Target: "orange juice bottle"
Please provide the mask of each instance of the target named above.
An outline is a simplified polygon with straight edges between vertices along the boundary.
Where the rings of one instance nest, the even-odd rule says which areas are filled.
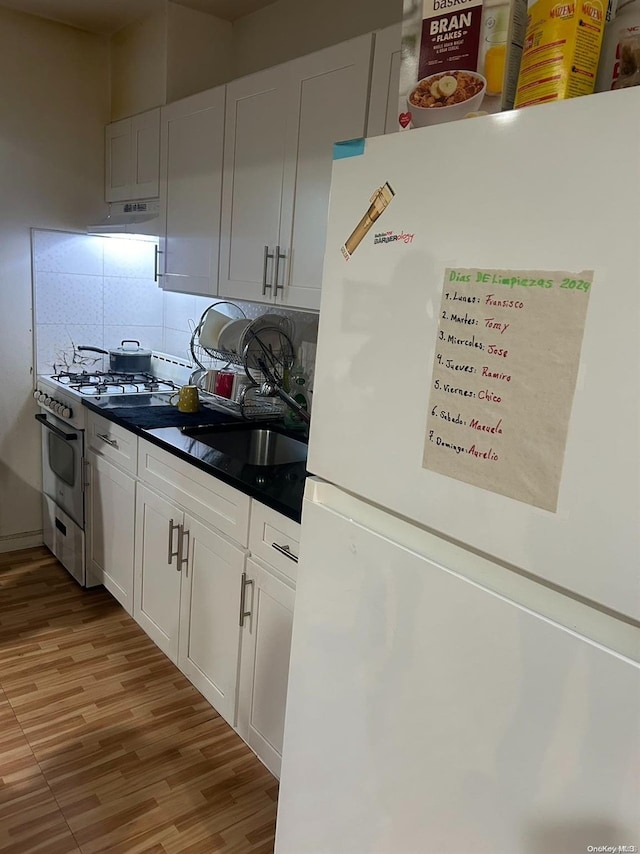
[[[502,41],[499,43],[490,44],[485,53],[484,66],[484,75],[487,81],[487,95],[498,95],[502,93],[504,75],[506,58],[506,43]]]

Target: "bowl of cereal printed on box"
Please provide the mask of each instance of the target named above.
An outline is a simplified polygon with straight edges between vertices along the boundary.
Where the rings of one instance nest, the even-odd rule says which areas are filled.
[[[485,94],[487,82],[483,76],[476,72],[464,70],[454,70],[434,74],[420,80],[412,90],[407,100],[414,127],[422,127],[463,118],[469,113],[477,112]]]

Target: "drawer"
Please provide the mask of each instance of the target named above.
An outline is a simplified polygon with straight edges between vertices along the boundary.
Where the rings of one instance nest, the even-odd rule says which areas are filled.
[[[127,472],[135,476],[137,472],[137,436],[130,431],[90,411],[89,414],[87,432],[87,445],[97,454],[112,462]]]
[[[248,542],[249,517],[251,498],[206,472],[170,453],[140,438],[138,450],[138,474],[141,480],[153,488],[168,500],[177,503],[188,512],[195,515],[245,548]]]
[[[300,533],[301,525],[255,500],[253,500],[252,505],[249,539],[250,553],[276,569],[288,578],[295,582],[297,578],[297,559],[299,552]]]

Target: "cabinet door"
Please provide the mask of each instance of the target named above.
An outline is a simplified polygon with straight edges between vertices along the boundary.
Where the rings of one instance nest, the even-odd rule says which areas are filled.
[[[238,719],[238,732],[274,775],[279,777],[280,773],[295,593],[294,589],[252,560],[247,560],[247,579],[253,582],[252,589],[246,595],[246,609],[251,615],[245,618],[243,630]]]
[[[131,193],[129,198],[133,199],[156,198],[159,193],[160,139],[160,109],[158,108],[131,118]]]
[[[214,530],[190,517],[186,517],[184,538],[188,543],[188,561],[184,575],[181,600],[179,659],[179,667],[202,694],[231,725],[235,724],[240,635],[239,615],[244,564],[246,552],[223,537]]]
[[[127,200],[131,198],[130,193],[132,173],[131,152],[131,118],[126,118],[106,126],[105,131],[105,201],[110,202]]]
[[[112,123],[105,128],[105,198],[106,202],[124,201],[157,197],[159,192],[160,128],[160,108]]]
[[[242,78],[227,85],[220,276],[219,293],[225,297],[270,302],[273,294],[273,261],[266,258],[266,247],[271,255],[278,240],[281,207],[287,112],[290,107],[287,98],[288,63]]]
[[[279,302],[292,307],[319,309],[334,142],[363,137],[366,130],[372,36],[366,35],[290,62],[290,94],[288,99],[291,116],[287,124],[287,146],[280,245],[286,257],[280,261],[277,288]]]
[[[183,513],[177,507],[139,483],[136,498],[135,531],[135,581],[134,618],[156,644],[173,662],[177,663],[178,653],[180,598],[182,580],[179,527],[183,522]]]
[[[219,250],[225,88],[219,87],[176,102],[162,109],[162,136],[161,187],[166,210],[166,232],[161,244],[164,260],[161,280],[163,289],[210,296],[217,293]]]
[[[399,87],[401,56],[401,26],[397,24],[376,32],[371,82],[367,136],[370,137],[394,132],[398,130]]]
[[[87,509],[87,534],[88,572],[94,582],[103,584],[129,614],[133,614],[134,536],[135,499],[135,479],[119,469],[90,450],[87,455],[90,469]]]

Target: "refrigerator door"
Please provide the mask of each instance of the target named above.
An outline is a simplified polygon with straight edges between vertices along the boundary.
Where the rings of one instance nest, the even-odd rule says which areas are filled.
[[[637,237],[640,224],[640,87],[367,140],[363,155],[335,160],[325,263],[308,468],[313,474],[437,532],[617,612],[640,618],[640,417],[640,244]],[[422,467],[445,267],[556,271],[594,270],[555,513]],[[387,182],[395,195],[375,202],[385,210],[346,260],[343,249],[375,190]],[[554,377],[548,371],[531,390],[532,406],[546,407],[549,424],[554,420]],[[528,332],[545,346],[545,318]],[[489,446],[491,437],[480,433],[478,443]],[[534,444],[546,447],[544,430]]]
[[[275,854],[543,854],[597,850],[587,846],[636,844],[640,837],[638,764],[640,757],[638,667],[624,652],[629,639],[612,624],[609,634],[618,651],[596,642],[506,596],[496,594],[440,561],[447,549],[452,562],[474,573],[473,557],[324,484],[317,484],[304,508],[299,580],[297,589]]]

